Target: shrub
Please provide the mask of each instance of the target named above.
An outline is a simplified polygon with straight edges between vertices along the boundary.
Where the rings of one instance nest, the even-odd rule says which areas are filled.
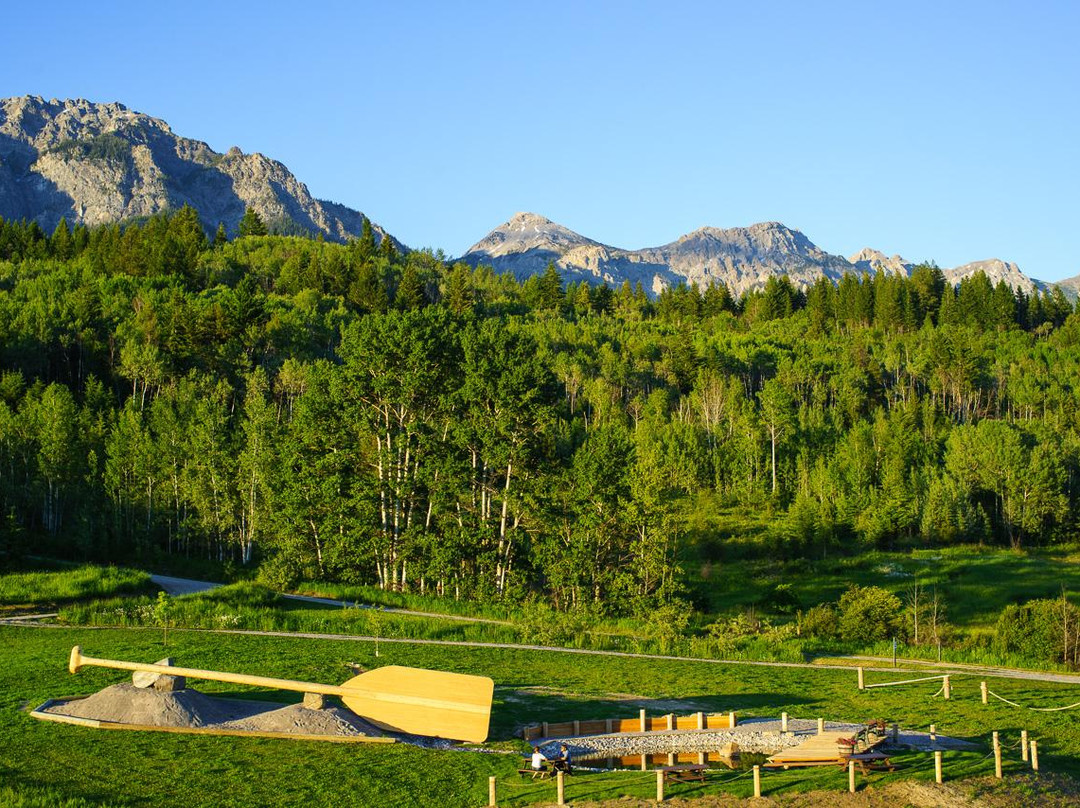
[[[842,639],[859,643],[867,643],[890,638],[900,632],[902,627],[902,603],[896,596],[884,589],[874,586],[860,587],[853,584],[841,597],[838,604],[839,612],[839,632]]]
[[[1002,612],[997,622],[993,644],[994,650],[1000,654],[1014,653],[1041,662],[1076,662],[1080,637],[1080,610],[1066,601],[1041,599],[1007,606]]]
[[[833,605],[822,603],[810,609],[799,617],[799,630],[803,636],[820,639],[837,639],[839,631],[839,619],[836,609]]]

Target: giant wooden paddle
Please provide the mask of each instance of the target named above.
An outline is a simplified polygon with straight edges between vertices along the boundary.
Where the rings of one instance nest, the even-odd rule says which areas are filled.
[[[397,666],[387,666],[363,673],[337,686],[234,673],[93,658],[82,655],[80,646],[73,646],[68,669],[74,674],[84,665],[135,671],[142,671],[301,692],[338,696],[350,710],[381,727],[393,731],[480,743],[487,738],[494,681],[485,677]]]

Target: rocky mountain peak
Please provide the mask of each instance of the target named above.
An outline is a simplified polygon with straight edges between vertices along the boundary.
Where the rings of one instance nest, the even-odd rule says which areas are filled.
[[[537,214],[526,212],[519,212],[471,247],[465,254],[465,260],[473,258],[477,261],[509,255],[529,253],[560,255],[571,248],[583,246],[604,246]]]
[[[234,232],[246,208],[252,207],[270,226],[283,232],[321,233],[334,241],[360,235],[364,217],[359,211],[313,198],[306,186],[281,163],[259,154],[246,155],[236,146],[221,156],[204,142],[177,136],[164,121],[133,111],[118,103],[95,103],[82,99],[46,101],[34,95],[0,100],[0,218],[36,220],[48,232],[64,217],[71,224],[95,225],[178,209],[186,204],[194,207],[209,230],[219,222]],[[377,240],[390,236],[372,224]],[[399,251],[406,248],[394,240]]]
[[[1029,295],[1035,291],[1043,291],[1049,285],[1035,280],[1022,273],[1017,264],[996,258],[972,262],[944,271],[945,278],[953,284],[957,284],[962,280],[979,272],[983,272],[994,286],[1003,281],[1014,289],[1019,289]]]
[[[899,255],[888,256],[884,253],[878,250],[866,247],[848,258],[848,260],[860,273],[872,275],[881,272],[894,275],[909,276],[915,265],[906,261]]]

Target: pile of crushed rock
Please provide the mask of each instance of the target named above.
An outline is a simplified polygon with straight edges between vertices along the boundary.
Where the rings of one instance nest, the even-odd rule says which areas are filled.
[[[348,710],[332,706],[314,709],[298,704],[285,705],[272,702],[213,697],[190,688],[175,690],[160,690],[153,687],[143,689],[128,682],[108,687],[86,698],[51,703],[40,712],[135,726],[285,733],[334,737],[382,737],[386,733]]]

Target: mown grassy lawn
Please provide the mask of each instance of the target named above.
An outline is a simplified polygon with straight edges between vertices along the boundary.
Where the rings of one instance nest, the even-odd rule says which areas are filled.
[[[160,632],[146,629],[0,629],[0,781],[11,789],[45,789],[52,797],[118,805],[412,805],[473,806],[486,804],[488,775],[498,776],[500,804],[517,805],[554,800],[552,783],[521,783],[515,773],[526,745],[512,736],[521,725],[535,721],[634,715],[642,705],[652,712],[734,709],[743,715],[777,716],[782,710],[799,717],[861,720],[881,716],[915,729],[935,723],[941,733],[983,740],[996,728],[1010,745],[1026,727],[1039,742],[1043,768],[1080,775],[1080,734],[1074,713],[1034,713],[997,704],[981,706],[976,679],[956,679],[953,702],[931,698],[937,683],[857,693],[854,672],[586,656],[557,652],[461,648],[382,643],[378,660],[371,642],[174,631],[165,650]],[[52,697],[88,694],[127,677],[121,672],[88,667],[74,677],[66,672],[67,653],[75,643],[95,657],[153,660],[169,653],[183,665],[323,682],[343,681],[349,675],[344,663],[409,665],[491,675],[497,684],[489,748],[509,754],[425,750],[404,745],[345,745],[94,730],[37,721],[22,711]],[[568,799],[613,799],[627,793],[645,799],[656,792],[653,775],[630,772],[578,776],[568,782]],[[1080,687],[994,680],[990,687],[1003,695],[1042,707],[1080,701]],[[829,769],[765,774],[766,791],[846,787],[846,774]],[[706,786],[674,786],[672,795],[725,791],[748,795],[750,778],[733,772]],[[986,775],[993,764],[982,752],[946,756],[949,776]],[[932,758],[926,754],[901,756],[902,772],[872,776],[875,783],[891,777],[932,777]],[[240,693],[238,686],[204,681],[197,686],[207,692]],[[1011,751],[1007,771],[1021,772],[1018,753]],[[886,681],[893,673],[868,673],[869,681]],[[292,702],[296,694],[265,694]]]

